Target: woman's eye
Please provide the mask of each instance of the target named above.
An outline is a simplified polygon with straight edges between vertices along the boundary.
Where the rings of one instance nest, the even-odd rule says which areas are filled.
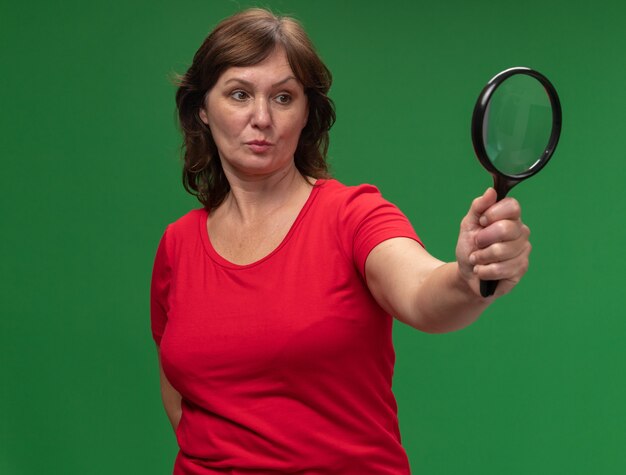
[[[292,98],[291,97],[289,94],[281,94],[277,96],[275,100],[280,104],[286,104],[290,103]]]
[[[233,91],[230,95],[232,98],[238,101],[244,101],[248,98],[248,94],[246,92],[239,90],[235,91]]]

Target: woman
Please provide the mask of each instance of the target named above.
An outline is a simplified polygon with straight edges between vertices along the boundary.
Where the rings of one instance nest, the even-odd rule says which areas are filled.
[[[153,273],[151,300],[152,332],[159,351],[163,402],[181,447],[173,469],[175,474],[259,474],[282,473],[315,474],[409,474],[408,460],[400,442],[395,400],[391,391],[394,355],[391,339],[392,316],[425,332],[448,332],[470,325],[495,298],[510,291],[526,271],[530,249],[528,228],[521,222],[519,205],[510,197],[497,203],[493,188],[474,201],[462,222],[454,263],[443,263],[426,253],[406,217],[371,186],[347,187],[328,177],[325,155],[334,112],[328,93],[332,79],[301,27],[293,19],[276,17],[264,10],[251,9],[223,21],[206,39],[180,83],[176,101],[185,141],[184,184],[204,205],[169,225],[158,248]],[[496,296],[485,300],[479,295],[479,279],[500,280]]]

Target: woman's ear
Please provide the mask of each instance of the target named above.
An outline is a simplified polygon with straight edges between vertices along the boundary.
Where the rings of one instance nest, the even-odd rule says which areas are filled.
[[[206,111],[206,110],[204,107],[199,109],[199,116],[201,120],[204,124],[208,126],[208,117]]]

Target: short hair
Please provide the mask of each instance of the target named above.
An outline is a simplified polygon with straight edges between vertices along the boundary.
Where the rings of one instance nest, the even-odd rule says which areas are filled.
[[[253,8],[236,14],[220,22],[208,36],[195,54],[193,61],[186,73],[179,78],[176,99],[178,118],[183,136],[183,184],[186,190],[197,198],[208,211],[222,203],[230,188],[220,162],[217,148],[208,126],[201,121],[199,113],[204,104],[206,95],[224,71],[231,67],[243,67],[258,64],[266,58],[278,47],[284,48],[291,69],[303,86],[308,102],[309,115],[307,123],[301,133],[294,156],[295,165],[302,175],[317,178],[328,178],[329,174],[326,158],[329,140],[329,131],[335,120],[334,102],[327,95],[332,82],[332,75],[316,52],[312,43],[301,25],[293,18],[275,15],[265,9]]]

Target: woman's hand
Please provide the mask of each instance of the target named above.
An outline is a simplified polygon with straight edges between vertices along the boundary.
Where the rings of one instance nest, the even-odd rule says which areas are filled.
[[[527,270],[531,246],[529,242],[529,229],[521,220],[521,209],[519,204],[514,198],[505,198],[497,203],[496,191],[490,187],[482,196],[474,200],[467,215],[462,220],[456,251],[459,274],[468,284],[475,294],[480,295],[480,280],[500,280],[494,296],[506,294],[518,283]]]

